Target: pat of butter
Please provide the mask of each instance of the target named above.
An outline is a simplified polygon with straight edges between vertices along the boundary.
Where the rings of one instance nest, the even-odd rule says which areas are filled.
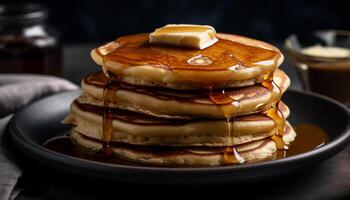
[[[219,40],[216,38],[216,32],[214,28],[210,26],[202,25],[177,24],[171,24],[157,29],[149,35],[150,43],[157,44],[162,44],[187,47],[198,49],[203,49],[209,47]]]
[[[317,45],[313,46],[302,49],[302,53],[307,55],[314,56],[322,57],[337,58],[350,57],[350,49],[343,48],[337,47],[330,47],[324,46]]]

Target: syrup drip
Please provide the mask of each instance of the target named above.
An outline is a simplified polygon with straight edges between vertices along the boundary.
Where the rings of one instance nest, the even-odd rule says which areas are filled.
[[[275,142],[278,150],[288,148],[285,144],[283,140],[283,135],[285,124],[285,120],[282,114],[278,109],[278,107],[279,101],[273,105],[272,108],[267,111],[266,110],[266,115],[272,119],[274,121],[276,126],[275,131],[276,131],[275,134],[271,137]]]
[[[228,136],[228,146],[225,148],[224,153],[224,157],[225,163],[231,164],[238,163],[243,163],[245,162],[244,158],[240,156],[236,148],[235,149],[234,138],[234,126],[235,118],[233,117],[227,117]]]
[[[114,102],[114,98],[115,94],[119,87],[119,84],[118,77],[108,72],[104,72],[107,77],[105,80],[103,91],[103,99],[104,109],[102,123],[102,134],[101,139],[103,143],[103,148],[102,146],[101,152],[107,155],[112,155],[112,148],[110,145],[110,141],[112,136],[113,130],[113,114],[112,103]]]
[[[278,108],[280,101],[281,94],[281,90],[278,86],[273,80],[273,74],[271,73],[269,74],[264,75],[264,79],[261,85],[271,91],[272,97],[274,101],[270,109],[265,112],[266,116],[267,116],[273,120],[275,124],[275,134],[271,138],[276,144],[278,150],[281,150],[288,149],[288,147],[283,140],[283,134],[285,126],[285,119],[282,112],[280,112]]]
[[[213,90],[211,86],[210,89],[210,97],[211,101],[217,105],[219,105],[223,112],[226,117],[227,122],[228,134],[228,145],[225,149],[223,153],[224,155],[224,159],[225,163],[229,164],[238,163],[242,163],[246,161],[239,155],[239,154],[235,147],[234,140],[234,130],[235,116],[235,112],[239,109],[240,105],[240,102],[234,99],[227,94],[224,89],[217,90]]]

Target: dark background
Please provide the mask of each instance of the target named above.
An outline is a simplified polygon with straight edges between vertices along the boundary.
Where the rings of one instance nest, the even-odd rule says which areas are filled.
[[[64,49],[65,65],[65,72],[64,77],[77,83],[87,74],[100,70],[93,62],[89,56],[90,50],[100,43],[112,40],[121,35],[143,32],[149,32],[156,28],[169,23],[185,23],[206,24],[214,26],[218,32],[225,32],[239,34],[252,37],[281,45],[284,39],[291,33],[306,33],[321,29],[350,29],[350,0],[304,1],[294,0],[266,1],[228,0],[215,1],[203,0],[164,0],[160,1],[144,0],[45,0],[34,0],[30,2],[46,4],[50,11],[50,17],[48,22],[60,32],[66,45]],[[265,182],[248,185],[236,184],[241,187],[228,186],[223,188],[217,186],[218,194],[234,194],[233,198],[240,194],[268,199],[282,199],[283,197],[293,199],[348,199],[350,183],[349,172],[349,163],[350,153],[349,148],[327,162],[290,177],[282,177],[274,182]],[[118,185],[105,184],[91,180],[56,172],[29,161],[19,185],[22,190],[19,199],[101,199],[112,193],[117,195],[121,192],[125,194],[128,188],[136,192],[128,193],[128,195],[149,194],[160,191],[159,196],[183,194],[178,188],[171,188],[167,191],[151,186],[122,185],[121,189]],[[292,79],[292,88],[300,88],[300,83],[297,79],[291,63],[286,59],[282,67]],[[200,194],[211,192],[214,188],[194,188]],[[17,3],[28,1],[0,0],[0,3]],[[185,188],[192,193],[193,188]],[[141,190],[142,188],[147,190],[146,194]],[[241,193],[234,193],[235,189]]]
[[[156,28],[169,23],[185,23],[206,24],[214,26],[218,32],[224,32],[240,34],[256,38],[267,41],[281,43],[290,33],[301,33],[321,29],[350,29],[350,0],[336,0],[318,1],[314,0],[304,1],[294,0],[274,1],[270,0],[262,1],[236,0],[127,0],[120,1],[116,0],[34,0],[30,2],[45,4],[49,9],[50,13],[49,23],[61,32],[65,43],[99,42],[103,42],[111,40],[121,35],[143,32],[149,32]],[[27,2],[29,1],[0,0],[0,2],[8,3]]]

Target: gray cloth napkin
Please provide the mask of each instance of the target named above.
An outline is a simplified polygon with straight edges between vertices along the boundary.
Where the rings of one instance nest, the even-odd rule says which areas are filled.
[[[8,146],[8,137],[5,130],[7,124],[10,118],[12,113],[16,112],[17,110],[34,101],[47,95],[63,91],[76,89],[79,87],[68,81],[57,77],[42,75],[27,75],[3,74],[0,77],[0,200],[5,200],[12,199],[19,193],[13,190],[22,172],[18,167]]]

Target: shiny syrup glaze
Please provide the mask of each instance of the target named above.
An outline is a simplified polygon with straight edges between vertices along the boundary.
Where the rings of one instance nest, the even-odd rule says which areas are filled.
[[[114,82],[121,90],[133,91],[132,92],[148,95],[158,99],[167,100],[175,100],[181,102],[188,102],[200,104],[208,104],[212,105],[214,100],[217,104],[223,104],[228,105],[232,103],[232,99],[239,100],[239,101],[250,98],[255,98],[259,97],[263,95],[269,95],[270,92],[261,89],[259,85],[250,86],[246,87],[244,93],[242,93],[242,88],[230,88],[220,89],[208,88],[210,89],[192,90],[176,90],[174,89],[151,86],[144,86],[134,85],[126,83],[120,82]],[[89,75],[83,80],[84,84],[91,86],[97,87],[103,89],[108,79],[102,72],[98,72]],[[219,98],[219,100],[215,100],[214,97]],[[113,88],[113,83],[109,86]],[[226,97],[226,100],[221,99]],[[226,95],[222,95],[223,92]],[[265,105],[259,105],[262,107]],[[253,93],[255,95],[250,95]]]
[[[209,88],[209,90],[195,91],[185,91],[191,93],[198,93],[194,95],[196,96],[203,95],[203,93],[208,95],[211,102],[221,107],[223,113],[226,117],[227,123],[227,128],[229,137],[229,145],[224,152],[224,157],[227,163],[231,163],[244,162],[234,147],[234,124],[236,116],[236,111],[239,109],[240,103],[239,99],[236,99],[227,92],[229,89],[224,88],[222,89],[217,89]],[[284,126],[284,118],[282,117],[282,113],[278,111],[277,107],[281,92],[278,86],[274,83],[272,78],[272,74],[267,74],[266,79],[260,84],[264,87],[270,91],[273,97],[272,98],[277,103],[274,103],[272,108],[264,113],[270,118],[272,118],[277,125],[276,135],[271,138],[276,142],[278,149],[283,149],[285,146],[281,136]],[[89,76],[84,80],[87,84],[94,85],[98,87],[104,87],[104,91],[108,91],[113,93],[109,95],[111,95],[116,92],[117,88],[133,87],[131,88],[139,90],[141,88],[135,88],[135,86],[123,86],[123,83],[119,83],[118,81],[111,81],[104,75],[100,73],[96,73]],[[115,110],[114,113],[119,113],[119,115],[113,115],[120,119],[121,116],[134,116],[129,119],[133,118],[133,120],[136,120],[134,113],[125,114],[125,111],[119,111]],[[149,91],[157,90],[162,90],[161,88],[147,87],[140,90]],[[168,124],[170,123],[178,124],[185,121],[174,120],[169,122],[160,121]],[[112,97],[104,95],[104,101],[106,104],[106,100],[112,98]],[[167,95],[161,95],[156,92],[156,96],[162,96],[167,98]],[[87,110],[89,106],[85,105],[83,109]],[[109,89],[104,86],[107,81]],[[110,125],[104,125],[104,127],[108,126]],[[177,100],[180,98],[176,98]]]
[[[265,110],[265,115],[271,118],[274,122],[276,127],[275,129],[275,133],[271,138],[276,144],[278,150],[283,150],[288,148],[283,139],[283,134],[285,126],[285,119],[282,112],[278,109],[280,101],[281,95],[281,90],[273,80],[273,78],[271,74],[266,74],[263,81],[261,85],[271,91],[274,101],[271,108],[266,111]]]
[[[127,67],[146,65],[151,65],[157,67],[167,68],[175,72],[184,71],[207,71],[230,70],[235,70],[238,68],[269,65],[276,66],[277,62],[281,55],[278,51],[265,49],[260,47],[247,45],[242,43],[221,38],[218,34],[218,42],[207,48],[200,50],[186,48],[182,48],[164,45],[154,45],[149,43],[149,38],[148,34],[137,34],[118,38],[115,42],[110,43],[104,46],[97,48],[97,53],[101,55],[107,63],[109,61],[117,62]]]
[[[153,116],[126,110],[115,108],[110,108],[112,114],[111,119],[121,121],[123,122],[140,126],[155,126],[159,125],[172,126],[178,126],[185,125],[189,123],[193,123],[197,121],[201,122],[208,121],[214,121],[216,120],[221,121],[222,119],[195,118],[189,119],[191,118],[176,118],[172,119]],[[81,110],[87,112],[93,113],[98,115],[102,117],[105,111],[105,108],[101,106],[97,106],[76,101],[72,103]],[[253,115],[243,115],[234,117],[235,122],[250,122],[254,121],[256,122],[263,121],[267,121],[272,120],[264,114],[260,113],[257,113]],[[279,106],[279,110],[285,112],[286,107],[284,107],[285,105],[281,103]]]
[[[289,148],[284,150],[280,150],[273,156],[267,159],[262,160],[264,161],[280,159],[293,156],[307,152],[320,147],[326,144],[329,140],[327,133],[320,127],[316,125],[312,124],[300,124],[293,128],[296,132],[297,136],[295,140]],[[99,162],[108,163],[123,164],[128,165],[147,166],[143,164],[132,162],[116,157],[115,156],[111,157],[102,152],[100,152],[92,156],[90,156],[83,152],[70,140],[69,136],[60,136],[52,138],[45,142],[44,146],[49,149],[59,153],[87,160],[95,161]],[[159,152],[164,152],[169,151],[169,147],[148,147]]]
[[[245,160],[240,156],[235,147],[234,140],[234,124],[236,120],[236,116],[235,111],[239,110],[240,101],[235,99],[231,96],[227,94],[225,89],[215,89],[217,90],[210,89],[209,96],[210,100],[215,104],[221,107],[223,113],[226,117],[227,123],[228,137],[229,135],[228,147],[223,151],[224,158],[226,163],[241,163]],[[115,109],[109,108],[104,108],[103,121],[103,141],[108,144],[108,141],[111,135],[112,126],[112,122],[113,118],[117,118],[121,120],[126,119],[126,117],[128,121],[133,121],[147,125],[147,121],[151,118],[155,118],[156,119],[149,122],[157,122],[163,124],[173,124],[186,123],[188,120],[159,120],[159,118],[151,117],[140,114],[136,114],[131,112]],[[111,95],[113,95],[119,87],[119,86],[112,85],[113,82],[106,78],[106,79],[101,77],[98,79],[92,76],[86,80],[91,84],[101,85],[101,79],[109,83],[108,87],[104,87],[104,107],[108,106],[108,103],[113,102]],[[96,112],[98,109],[95,107],[87,104],[83,105],[76,102],[76,105],[80,107],[81,109]],[[268,111],[267,113],[272,113],[267,115],[274,120],[278,121],[279,118],[274,118],[273,113],[277,111],[277,107]],[[119,84],[117,83],[114,81],[114,84]],[[272,86],[269,90],[274,88]],[[230,106],[226,106],[229,104]]]
[[[111,86],[113,81],[115,81],[113,79],[109,79],[105,84],[103,92],[103,98],[104,108],[102,123],[102,135],[101,139],[103,143],[103,147],[101,151],[108,155],[112,155],[112,148],[111,148],[109,143],[112,135],[113,129],[113,123],[112,125],[113,119],[113,112],[110,105],[114,100],[114,94],[117,90],[118,88],[119,87],[114,84],[113,83],[113,87]]]
[[[111,73],[107,71],[106,70],[105,74],[107,78],[102,82],[103,88],[103,104],[104,106],[102,122],[102,132],[101,139],[103,143],[103,148],[102,146],[101,152],[102,152],[107,155],[112,155],[112,149],[109,144],[112,136],[113,130],[113,115],[115,114],[111,108],[113,106],[109,106],[114,102],[114,97],[116,92],[119,88],[120,87],[119,82],[119,76],[115,76]],[[103,56],[103,63],[105,63],[105,59]]]
[[[310,124],[300,124],[294,127],[295,132],[296,130],[297,136],[293,143],[294,144],[289,146],[289,148],[286,152],[286,157],[290,156],[297,155],[301,153],[309,151],[310,148],[317,148],[322,146],[328,142],[329,138],[325,130],[324,130],[320,127],[316,125]]]
[[[284,131],[285,125],[285,119],[283,116],[282,112],[279,111],[278,107],[279,101],[280,103],[281,92],[280,88],[274,83],[273,78],[273,74],[269,73],[264,76],[264,79],[261,85],[269,90],[271,93],[275,102],[273,103],[271,108],[264,112],[265,115],[273,120],[276,126],[276,133],[271,138],[276,144],[278,150],[283,150],[288,148],[283,140],[282,136]],[[229,146],[225,149],[224,154],[224,158],[226,163],[243,163],[244,159],[240,156],[235,147],[234,140],[233,141],[234,135],[234,129],[235,115],[226,115],[226,113],[233,113],[226,110],[228,107],[223,107],[222,105],[222,110],[226,117],[228,130]],[[234,106],[229,108],[237,111],[240,105],[240,102],[234,99],[230,96],[225,93],[225,89],[222,89],[221,92],[210,93],[210,99],[215,103],[220,105],[229,103]]]
[[[218,90],[214,91],[215,90],[210,89],[210,100],[215,104],[220,106],[222,111],[226,118],[227,123],[228,135],[228,140],[229,138],[228,144],[223,153],[225,163],[230,164],[238,163],[242,163],[245,161],[239,154],[235,147],[234,140],[235,133],[234,129],[235,117],[236,117],[235,112],[239,109],[240,103],[239,101],[234,99],[229,95],[226,93],[225,89]],[[228,107],[223,105],[228,105],[226,104],[230,104],[233,106]],[[229,115],[232,114],[233,112],[233,115]]]
[[[157,45],[153,45],[149,43],[149,34],[139,34],[135,35],[119,37],[114,43],[109,43],[108,48],[99,48],[97,52],[102,56],[103,60],[104,70],[107,62],[112,61],[117,62],[126,67],[145,65],[150,65],[160,67],[165,67],[178,74],[185,75],[180,71],[198,71],[236,70],[243,67],[250,67],[267,64],[268,65],[273,65],[276,69],[277,61],[280,56],[279,52],[245,44],[220,38],[215,44],[205,49],[199,50]],[[223,151],[225,163],[241,163],[245,160],[239,156],[233,140],[234,136],[235,111],[240,107],[239,101],[235,100],[225,92],[225,88],[214,91],[209,83],[203,83],[210,91],[210,100],[215,104],[220,105],[227,120],[227,125],[229,140],[229,146]],[[113,102],[113,97],[118,88],[111,84],[117,80],[111,80],[122,78],[112,75],[108,75],[109,79],[105,81],[104,87],[103,98],[105,109],[102,124],[103,129],[102,134],[102,140],[104,143],[103,151],[110,153],[109,142],[112,131],[112,113],[110,108],[108,108],[109,103]],[[271,117],[276,123],[279,120],[272,114],[267,113],[267,116]],[[221,105],[228,104],[234,105],[229,107]],[[180,31],[169,29],[162,31]],[[269,74],[268,79],[272,79],[272,74]]]
[[[109,45],[113,49],[103,49],[98,51],[103,57],[103,63],[110,61],[116,61],[126,66],[145,65],[165,66],[173,71],[184,70],[231,70],[240,67],[255,66],[257,62],[266,61],[271,61],[274,65],[280,56],[279,52],[246,45],[228,40],[221,39],[213,45],[203,50],[198,50],[152,45],[149,42],[149,38],[148,34],[139,34],[137,35],[127,36],[117,39],[113,45]],[[224,104],[231,104],[234,106],[228,107],[221,106],[224,113],[227,119],[227,123],[229,139],[229,146],[225,149],[224,154],[225,162],[230,163],[245,162],[239,155],[234,146],[234,124],[235,118],[233,112],[239,108],[239,101],[234,100],[226,93],[224,89],[215,92],[209,84],[208,86],[210,93],[210,100],[215,104],[221,105]],[[103,124],[103,141],[108,143],[107,139],[111,136],[110,130],[112,126],[112,120],[108,111],[104,113]],[[114,94],[116,90],[109,91],[108,84],[104,88],[104,103],[106,107],[106,101],[111,99],[110,95]],[[183,31],[182,29],[178,30],[173,30],[173,28],[169,28],[162,31]],[[188,26],[185,31],[198,31],[197,29],[189,30]],[[227,109],[231,109],[230,113]],[[107,82],[110,83],[109,79]]]
[[[109,108],[111,112],[111,116],[110,117],[116,120],[137,125],[147,126],[150,125],[166,125],[168,126],[175,125],[173,126],[184,125],[191,122],[210,120],[209,121],[219,120],[219,121],[223,120],[219,118],[215,119],[209,118],[211,119],[205,118],[163,118],[136,112],[115,108]],[[98,115],[103,116],[105,111],[105,108],[101,106],[97,106],[85,103],[81,103],[77,100],[72,103],[76,106],[81,110],[88,112],[94,113]],[[266,121],[271,120],[271,118],[262,113],[257,113],[253,115],[247,115],[235,116],[235,121],[241,121],[239,122],[248,121]],[[280,104],[278,109],[282,111],[282,110],[287,109],[284,104]]]

